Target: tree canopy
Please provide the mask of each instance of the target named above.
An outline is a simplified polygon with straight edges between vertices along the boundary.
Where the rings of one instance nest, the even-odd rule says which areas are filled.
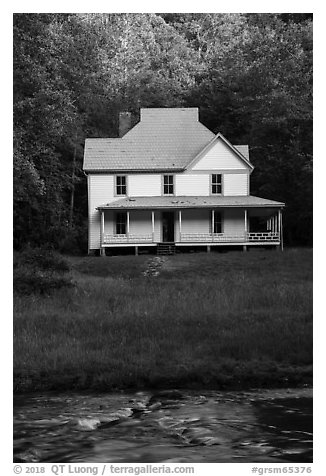
[[[128,110],[137,115],[141,107],[199,107],[201,121],[214,132],[221,131],[232,143],[249,143],[252,162],[256,168],[251,181],[251,194],[286,202],[284,225],[285,241],[290,245],[310,245],[312,241],[312,14],[238,14],[206,13],[182,14],[14,14],[14,246],[20,248],[28,243],[37,245],[49,243],[60,249],[86,249],[87,194],[86,180],[82,170],[83,146],[86,137],[117,137],[119,111]]]

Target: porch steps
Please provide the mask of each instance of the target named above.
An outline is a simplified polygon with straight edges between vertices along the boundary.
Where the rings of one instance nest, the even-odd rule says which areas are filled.
[[[175,254],[176,250],[175,244],[173,243],[159,243],[157,246],[157,255],[171,255]]]

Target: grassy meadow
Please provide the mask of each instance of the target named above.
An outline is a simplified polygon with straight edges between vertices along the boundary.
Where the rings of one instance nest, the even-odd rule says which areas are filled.
[[[45,295],[35,293],[27,295],[14,294],[14,387],[16,392],[45,389],[90,389],[113,390],[125,388],[171,387],[224,388],[312,384],[312,249],[290,249],[283,252],[253,249],[246,253],[236,251],[204,253],[186,253],[165,257],[159,276],[146,278],[143,274],[154,255],[68,258],[75,287],[63,287]]]

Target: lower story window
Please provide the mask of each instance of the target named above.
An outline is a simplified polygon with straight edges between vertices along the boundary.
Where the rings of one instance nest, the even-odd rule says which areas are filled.
[[[222,233],[222,213],[220,212],[214,212],[213,229],[213,233]]]
[[[116,216],[116,234],[126,234],[127,222],[127,216],[126,212],[122,212],[124,213],[117,213]]]

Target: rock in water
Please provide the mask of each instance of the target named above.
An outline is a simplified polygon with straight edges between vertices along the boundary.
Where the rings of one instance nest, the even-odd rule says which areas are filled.
[[[92,431],[98,428],[101,424],[100,420],[96,418],[94,419],[78,419],[77,422],[78,428],[83,431]]]
[[[162,403],[158,401],[148,406],[148,409],[152,411],[154,411],[158,409],[162,406]]]

